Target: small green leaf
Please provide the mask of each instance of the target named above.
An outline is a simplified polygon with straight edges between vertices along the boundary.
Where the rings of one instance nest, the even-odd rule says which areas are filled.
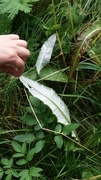
[[[35,151],[34,147],[33,150],[32,148],[29,152],[28,150],[27,157],[27,161],[31,161],[33,158]]]
[[[38,123],[34,128],[35,131],[42,129],[41,128]]]
[[[48,119],[47,123],[51,123],[55,121],[56,119],[57,118],[53,115],[54,116],[51,115]]]
[[[24,165],[28,162],[24,159],[21,159],[17,161],[16,164],[19,165]]]
[[[5,172],[5,174],[9,174],[13,172],[12,171],[11,169],[7,169]]]
[[[41,176],[40,172],[43,170],[41,168],[33,167],[31,167],[29,171],[29,174],[34,177],[40,177]]]
[[[21,153],[17,153],[12,156],[13,157],[15,158],[22,157],[25,155]]]
[[[37,133],[35,134],[37,138],[41,139],[45,138],[43,137],[45,136],[43,131],[41,130],[35,132]]]
[[[73,142],[69,140],[68,140],[65,145],[65,151],[67,152],[70,151],[68,152],[73,151],[74,151],[76,147],[74,142]]]
[[[12,174],[14,177],[18,177],[19,176],[18,172],[14,169],[12,169]]]
[[[25,180],[32,180],[32,176],[28,175]]]
[[[81,124],[75,123],[74,124],[66,125],[63,127],[63,132],[65,135],[69,135],[72,131],[76,130],[80,125]]]
[[[31,95],[30,96],[30,101],[32,105],[33,106],[37,108],[40,106],[40,100],[35,97]]]
[[[10,158],[9,163],[10,167],[14,166],[13,165],[13,158]]]
[[[58,148],[61,148],[63,144],[63,137],[60,135],[58,135],[54,137],[54,141],[55,141]]]
[[[83,179],[87,178],[85,179],[90,179],[90,177],[94,177],[93,176],[92,172],[88,169],[84,169],[82,173],[82,177]],[[93,179],[95,180],[97,178]]]
[[[2,157],[1,162],[4,166],[4,168],[11,168],[13,164],[13,158],[9,159],[11,160],[4,158],[3,159]]]
[[[8,167],[9,161],[9,160],[5,158],[3,158],[2,157],[1,162],[3,165],[7,165]]]
[[[5,179],[6,180],[12,180],[12,173],[11,173],[7,175]]]
[[[44,140],[41,140],[37,142],[35,146],[35,153],[38,153],[43,149],[45,142]]]
[[[12,146],[16,152],[20,152],[21,153],[22,152],[21,147],[20,143],[19,145],[18,142],[14,141],[12,141]]]
[[[0,168],[0,178],[1,180],[4,174],[4,172],[2,168]]]
[[[35,136],[32,134],[20,134],[22,135],[18,135],[14,137],[14,140],[16,140],[20,142],[24,142],[29,143],[33,142],[35,140]]]
[[[23,143],[22,146],[22,153],[25,154],[26,152],[26,143]]]
[[[19,174],[19,177],[21,177],[20,180],[26,180],[24,179],[28,176],[29,170],[28,169],[24,169],[26,170],[22,170]]]
[[[33,126],[31,125],[36,125],[37,123],[36,118],[35,120],[34,116],[29,115],[31,116],[26,115],[28,116],[21,117],[21,120],[28,125]]]
[[[61,124],[57,124],[55,128],[55,131],[60,132],[62,131],[62,125]]]
[[[4,172],[0,172],[0,178],[1,180],[4,174]]]

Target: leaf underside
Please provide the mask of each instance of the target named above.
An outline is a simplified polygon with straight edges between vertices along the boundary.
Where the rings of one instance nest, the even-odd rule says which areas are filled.
[[[48,105],[50,109],[51,109],[53,113],[57,118],[57,120],[58,122],[63,124],[66,125],[70,124],[70,118],[69,111],[67,107],[63,101],[61,99],[56,93],[54,90],[39,83],[35,81],[29,79],[23,76],[22,77],[21,75],[20,80],[23,84],[29,91],[33,96],[41,100],[44,104]]]
[[[47,41],[45,41],[45,42],[42,46],[41,50],[37,59],[36,63],[35,67],[36,65],[36,69],[38,73],[39,74],[42,68],[48,64],[51,58],[51,57],[53,50],[56,40],[56,34],[53,34],[53,35],[49,37]]]

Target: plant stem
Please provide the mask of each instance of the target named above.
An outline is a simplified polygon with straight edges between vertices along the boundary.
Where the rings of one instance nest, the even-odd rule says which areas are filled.
[[[64,67],[65,67],[66,69],[67,65],[64,54],[62,47],[61,41],[59,35],[58,31],[56,27],[57,27],[57,20],[56,16],[55,7],[54,0],[52,0],[53,11],[54,17],[54,21],[56,33],[57,39],[59,44],[60,50],[60,54],[62,55]]]
[[[99,157],[97,158],[101,159],[101,157],[99,156],[94,152],[88,148],[81,144],[77,141],[66,135],[62,132],[60,132],[52,130],[45,128],[43,128],[34,110],[31,103],[27,94],[26,89],[24,89],[25,91],[26,96],[29,104],[34,115],[40,127],[43,131],[45,131],[56,134],[61,135],[70,140],[82,148],[86,150],[92,154],[96,157]]]

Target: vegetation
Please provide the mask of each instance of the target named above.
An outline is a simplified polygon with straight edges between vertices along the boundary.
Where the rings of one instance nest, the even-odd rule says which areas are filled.
[[[71,123],[67,125],[57,121],[57,117],[53,113],[52,109],[27,91],[19,79],[3,73],[0,74],[0,147],[0,179],[11,180],[65,180],[88,180],[86,179],[93,180],[101,179],[101,101],[101,78],[100,74],[101,70],[101,0],[70,0],[20,0],[16,1],[12,0],[1,0],[0,5],[0,34],[16,33],[20,35],[20,37],[28,41],[28,47],[31,52],[31,55],[26,63],[26,69],[24,76],[40,83],[54,90],[67,106],[69,110]],[[35,65],[41,48],[45,41],[53,34],[56,34],[56,41],[51,58],[50,62],[41,70],[40,74],[37,73]],[[75,132],[76,136],[72,136],[72,132]]]

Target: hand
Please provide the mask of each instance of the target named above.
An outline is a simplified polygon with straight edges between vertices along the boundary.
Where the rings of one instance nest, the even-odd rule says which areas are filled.
[[[30,54],[29,50],[27,48],[27,42],[25,40],[21,40],[18,35],[12,34],[8,35],[0,35],[0,72],[1,72],[9,73],[16,77],[19,77],[24,71],[25,67],[25,63],[27,59]]]

